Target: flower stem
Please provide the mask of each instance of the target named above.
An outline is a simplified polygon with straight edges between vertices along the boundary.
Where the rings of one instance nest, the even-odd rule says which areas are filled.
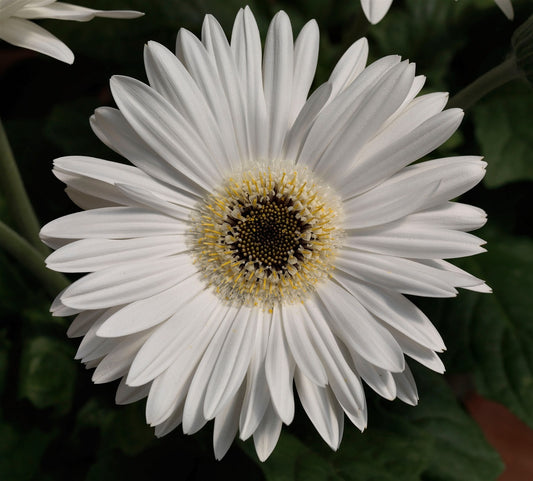
[[[36,277],[40,281],[47,292],[54,297],[62,290],[70,284],[67,278],[61,274],[50,270],[46,268],[43,255],[36,250],[31,244],[0,220],[0,246]]]
[[[29,199],[28,195],[25,189],[6,134],[0,119],[0,187],[5,197],[14,223],[19,233],[43,255],[47,255],[49,252],[46,246],[40,241],[39,236],[40,225]]]
[[[458,108],[467,109],[474,105],[475,103],[493,90],[510,81],[519,78],[523,75],[516,65],[516,60],[513,56],[482,75],[469,85],[452,97],[447,104],[447,108],[460,107]]]

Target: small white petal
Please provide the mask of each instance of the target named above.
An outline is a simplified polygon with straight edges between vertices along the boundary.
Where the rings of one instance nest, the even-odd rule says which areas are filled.
[[[351,45],[342,56],[336,65],[329,78],[329,82],[332,86],[332,98],[334,98],[351,84],[364,69],[367,61],[368,53],[368,42],[366,38],[361,38]]]
[[[269,122],[269,140],[268,159],[275,159],[279,156],[287,130],[290,126],[290,114],[293,84],[293,38],[290,20],[285,12],[281,11],[275,15],[270,25],[265,42],[263,65],[263,79],[266,105]]]
[[[63,20],[70,20],[82,22],[89,21],[96,17],[102,17],[118,19],[128,19],[137,18],[144,15],[143,12],[123,10],[96,10],[76,5],[60,2],[49,2],[49,5],[35,6],[31,4],[23,8],[16,13],[18,17],[32,19],[47,18]]]
[[[154,259],[173,255],[187,250],[183,236],[160,236],[120,240],[102,239],[84,239],[76,241],[58,249],[46,259],[46,264],[49,269],[62,272],[91,272],[101,270],[116,265],[152,258]]]
[[[45,237],[72,239],[92,238],[109,239],[120,239],[140,237],[149,237],[182,234],[186,229],[186,224],[181,223],[167,216],[136,207],[110,207],[71,214],[55,220],[45,225],[41,230],[40,235]]]
[[[192,275],[195,271],[188,256],[180,255],[167,258],[138,262],[134,264],[120,265],[101,270],[87,275],[72,284],[64,293],[62,299],[65,305],[76,308],[91,309],[97,309],[119,305],[150,297],[171,287]]]
[[[437,270],[407,259],[385,256],[352,250],[342,249],[336,262],[338,269],[360,280],[406,294],[434,297],[453,297],[458,293],[448,279],[436,278]]]
[[[405,371],[401,373],[393,373],[393,376],[396,383],[397,397],[401,400],[406,403],[414,406],[418,403],[418,394],[415,381],[410,369],[407,365]]]
[[[283,307],[275,306],[273,309],[271,325],[268,344],[265,361],[265,367],[266,377],[272,400],[272,404],[278,415],[284,423],[291,424],[294,414],[293,378],[294,368],[294,361],[291,356],[289,347],[282,328],[282,320],[285,316]]]
[[[260,325],[260,330],[258,334],[252,355],[246,378],[246,389],[239,421],[240,438],[244,440],[251,436],[261,421],[270,402],[270,395],[264,367],[264,360],[266,353],[269,338],[270,324],[269,320],[271,316],[265,313],[261,310],[258,314],[258,321]]]
[[[132,403],[144,398],[147,396],[150,388],[150,383],[142,386],[135,387],[131,387],[127,385],[123,377],[117,389],[115,400],[116,404],[123,405]]]
[[[459,231],[437,228],[432,228],[426,225],[414,224],[405,220],[381,226],[372,227],[362,230],[351,231],[347,244],[352,248],[388,255],[401,257],[427,259],[441,258],[446,259],[473,255],[486,251],[480,246],[486,242],[475,236]]]
[[[297,366],[305,375],[308,378],[320,387],[324,387],[327,382],[327,375],[321,360],[317,353],[310,339],[306,328],[305,317],[305,310],[303,306],[297,304],[293,306],[286,306],[283,311],[283,327],[288,346]]]
[[[389,400],[393,400],[396,396],[396,386],[393,375],[390,371],[382,369],[370,363],[356,353],[354,352],[352,355],[357,372],[368,385],[381,396]]]
[[[44,54],[72,65],[74,59],[74,55],[70,49],[62,42],[46,30],[30,21],[19,18],[12,17],[0,21],[0,39],[17,46],[30,49]]]
[[[370,23],[375,24],[379,23],[387,13],[392,3],[392,0],[361,0],[361,5],[366,16]]]
[[[298,369],[295,370],[295,380],[296,386],[301,403],[308,416],[319,433],[326,442],[332,449],[336,450],[340,443],[342,437],[344,421],[344,417],[342,409],[338,403],[329,387],[320,387],[311,381]]]
[[[498,7],[502,10],[509,20],[513,20],[514,18],[514,12],[511,0],[494,0]]]
[[[239,423],[239,414],[242,403],[244,393],[244,389],[241,388],[233,397],[225,408],[215,419],[214,425],[213,442],[215,457],[218,460],[222,459],[229,449],[237,432]]]
[[[114,346],[109,352],[99,363],[93,374],[92,379],[94,383],[98,384],[112,381],[126,375],[134,358],[139,350],[151,333],[150,331],[127,336]]]
[[[243,308],[238,313],[220,351],[217,361],[206,389],[204,408],[204,416],[208,419],[218,416],[220,411],[236,393],[242,383],[249,366],[257,333],[259,329],[257,310]]]
[[[269,457],[278,441],[281,432],[282,422],[271,404],[270,404],[265,413],[261,422],[255,431],[253,436],[255,448],[259,459],[264,462]]]
[[[319,43],[319,33],[318,26],[315,20],[311,20],[304,25],[295,42],[294,47],[294,57],[293,78],[291,100],[291,109],[289,117],[289,125],[292,125],[306,101],[308,93],[315,75],[318,57]]]

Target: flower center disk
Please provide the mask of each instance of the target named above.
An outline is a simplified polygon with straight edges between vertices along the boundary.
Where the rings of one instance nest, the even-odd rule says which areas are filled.
[[[271,164],[267,166],[261,165],[234,174],[198,206],[198,213],[193,219],[191,251],[204,279],[224,300],[250,306],[261,305],[268,308],[278,302],[291,303],[301,301],[313,291],[317,283],[328,277],[336,249],[342,235],[341,222],[341,203],[328,186],[323,184],[305,168],[297,168],[293,165]]]

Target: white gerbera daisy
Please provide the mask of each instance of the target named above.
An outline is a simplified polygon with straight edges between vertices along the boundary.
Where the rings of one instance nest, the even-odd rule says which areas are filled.
[[[375,24],[379,23],[384,17],[388,11],[391,5],[393,0],[361,0],[361,5],[366,16],[370,23]],[[514,17],[514,13],[511,0],[493,0],[511,21]]]
[[[66,45],[50,33],[30,20],[45,19],[73,20],[82,22],[91,20],[95,17],[102,17],[128,19],[135,18],[144,14],[136,11],[112,11],[96,10],[61,2],[54,0],[0,0],[0,39],[17,46],[33,50],[70,64],[74,62],[74,54]]]
[[[460,109],[443,110],[448,94],[436,93],[416,97],[425,79],[415,75],[414,65],[391,55],[366,66],[368,47],[365,38],[352,45],[338,63],[329,80],[307,98],[317,63],[319,35],[316,21],[307,22],[294,43],[289,17],[280,11],[270,24],[263,55],[259,32],[249,7],[237,13],[230,44],[213,16],[205,17],[201,41],[185,29],[178,33],[176,55],[153,41],[145,48],[145,64],[150,86],[128,77],[113,76],[110,87],[119,109],[98,108],[90,122],[97,136],[136,167],[85,157],[65,157],[55,161],[54,174],[67,184],[67,194],[85,211],[54,220],[42,229],[42,239],[56,250],[46,261],[51,269],[66,272],[90,272],[60,294],[51,308],[56,315],[78,314],[67,334],[84,337],[76,357],[95,369],[93,382],[102,383],[121,378],[116,400],[121,404],[147,397],[146,418],[160,437],[181,424],[185,433],[194,433],[214,418],[214,448],[217,459],[224,455],[238,431],[243,440],[253,435],[259,459],[266,460],[276,444],[283,423],[290,424],[294,414],[293,384],[307,414],[325,441],[335,450],[341,441],[344,413],[361,431],[368,423],[362,380],[383,397],[417,404],[417,392],[405,355],[436,371],[445,370],[436,352],[444,350],[443,341],[426,316],[401,294],[444,297],[457,295],[456,286],[486,292],[485,283],[443,260],[480,253],[483,241],[465,232],[485,224],[484,211],[451,200],[481,181],[485,165],[479,157],[452,157],[410,165],[446,141],[459,125],[463,115]]]

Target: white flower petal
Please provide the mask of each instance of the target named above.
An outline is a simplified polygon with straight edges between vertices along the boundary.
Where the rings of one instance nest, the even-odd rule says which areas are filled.
[[[334,137],[339,133],[359,107],[365,98],[365,93],[374,87],[400,60],[398,56],[388,56],[375,62],[368,67],[340,94],[335,97],[321,112],[308,134],[297,161],[309,166],[314,166]]]
[[[293,57],[294,61],[292,90],[291,99],[291,111],[289,117],[289,125],[292,125],[306,101],[315,73],[318,59],[319,39],[319,32],[318,25],[315,20],[311,20],[304,25],[297,38],[294,45],[294,53]]]
[[[338,403],[329,387],[319,387],[305,376],[298,368],[295,372],[295,380],[296,386],[301,403],[309,418],[321,436],[332,449],[336,450],[339,446],[342,436],[344,424],[344,418],[343,411]]]
[[[99,337],[118,337],[131,334],[142,331],[161,323],[173,316],[188,300],[202,291],[203,287],[195,276],[191,276],[178,283],[174,286],[160,293],[150,297],[130,303],[110,317],[107,320],[98,330]],[[186,296],[183,295],[185,289],[195,294]],[[187,284],[185,287],[183,283]]]
[[[342,56],[337,63],[330,76],[328,81],[332,86],[332,98],[334,98],[351,84],[365,68],[368,56],[368,42],[366,38],[361,38],[351,45]]]
[[[99,363],[92,377],[92,381],[97,384],[112,381],[126,375],[135,356],[146,340],[150,336],[151,331],[134,334],[126,337],[118,342]]]
[[[253,436],[255,448],[259,459],[264,462],[269,457],[278,441],[281,432],[282,422],[271,404],[270,404],[265,413],[261,422],[255,431]]]
[[[250,153],[253,159],[265,159],[268,146],[266,133],[268,128],[266,104],[263,86],[262,61],[261,41],[256,21],[249,7],[245,7],[239,11],[236,17],[231,37],[231,45],[236,65],[241,77],[241,85],[245,93],[245,103],[247,110],[248,129],[250,137]]]
[[[146,397],[148,393],[150,388],[150,384],[142,385],[144,386],[132,387],[128,386],[125,382],[125,378],[122,379],[117,389],[115,398],[115,402],[120,405],[129,404],[137,401]]]
[[[399,332],[394,333],[395,338],[400,345],[405,354],[425,366],[432,370],[442,374],[446,370],[441,360],[435,352],[417,343],[408,337]]]
[[[175,188],[186,196],[198,199],[198,195],[204,195],[204,190],[186,176],[177,174],[174,168],[162,157],[149,147],[147,143],[138,135],[128,123],[120,111],[107,107],[97,108],[90,120],[91,127],[100,140],[110,148],[127,159],[133,164],[149,175]]]
[[[287,160],[294,161],[297,159],[301,148],[308,133],[314,121],[331,96],[332,88],[330,83],[325,83],[313,92],[303,107],[286,136],[282,152],[282,157]]]
[[[382,368],[390,371],[401,372],[404,368],[404,360],[402,352],[394,338],[387,330],[376,323],[356,298],[340,286],[332,281],[318,288],[317,293],[323,304],[329,317],[325,317],[334,332],[350,350],[357,353],[372,363]]]
[[[361,195],[348,200],[344,202],[344,208],[347,213],[345,221],[345,225],[348,230],[354,230],[350,233],[355,236],[359,229],[389,223],[415,212],[427,204],[428,200],[439,186],[438,182],[422,183],[419,189],[405,188],[405,184],[387,181],[382,184]]]
[[[291,423],[294,416],[294,407],[293,384],[294,364],[287,341],[284,334],[282,325],[285,315],[284,308],[274,305],[272,315],[271,326],[267,350],[265,360],[265,372],[273,406],[276,412],[283,422],[287,424]]]
[[[411,405],[415,406],[418,402],[418,394],[415,381],[413,376],[407,364],[405,371],[401,373],[394,373],[392,374],[396,383],[397,397],[404,402]]]
[[[414,162],[430,152],[443,143],[453,134],[458,127],[463,117],[463,112],[458,109],[449,109],[433,116],[396,141],[383,138],[371,140],[354,160],[354,166],[349,175],[345,175],[344,184],[339,187],[345,199],[351,198],[362,193],[398,172],[407,165]]]
[[[183,432],[187,434],[191,434],[199,430],[208,421],[204,415],[204,406],[207,386],[210,380],[226,338],[234,323],[239,310],[238,308],[229,308],[224,316],[220,319],[218,328],[202,357],[188,391],[183,414]]]
[[[482,209],[472,206],[455,202],[446,202],[412,214],[407,217],[408,223],[438,228],[449,229],[464,231],[470,231],[478,229],[486,223],[487,219],[487,215]]]
[[[67,331],[67,336],[72,338],[77,337],[85,336],[92,326],[95,321],[104,313],[105,309],[98,309],[96,310],[86,310],[77,315],[69,327]]]
[[[406,62],[402,63],[390,69],[379,81],[376,85],[367,91],[363,99],[347,121],[338,132],[315,165],[315,169],[333,184],[336,185],[350,169],[353,160],[366,143],[377,131],[381,126],[401,105],[409,91],[414,80],[415,66]]]
[[[361,0],[361,5],[366,16],[370,23],[375,24],[381,21],[388,11],[391,5],[393,0]]]
[[[19,18],[12,17],[0,21],[0,39],[17,46],[30,49],[44,54],[72,65],[74,59],[74,55],[70,49],[62,42],[46,30],[30,21]]]
[[[260,330],[257,336],[246,378],[246,389],[239,421],[240,438],[244,440],[251,436],[261,421],[270,402],[270,395],[264,367],[264,360],[266,353],[268,343],[270,327],[270,322],[266,322],[272,317],[260,310],[258,314],[258,321],[260,325]]]
[[[203,94],[187,70],[171,51],[156,42],[151,41],[146,45],[144,55],[147,76],[151,86],[171,103],[178,112],[189,121],[202,138],[205,145],[210,152],[212,157],[224,164],[226,169],[231,169],[231,157],[236,158],[236,152],[231,150],[232,145],[226,146],[222,138],[219,127]]]
[[[393,377],[393,373],[387,370],[378,367],[369,362],[365,359],[357,354],[357,352],[352,352],[351,354],[356,370],[363,380],[375,391],[381,396],[389,400],[393,400],[396,396],[396,385]]]
[[[86,309],[97,309],[129,303],[140,299],[144,299],[161,292],[177,284],[182,280],[191,276],[196,270],[192,265],[188,256],[181,255],[171,257],[140,262],[128,265],[119,265],[88,274],[75,282],[67,288],[62,297],[63,303],[68,306]]]
[[[360,302],[369,312],[415,341],[431,349],[441,351],[445,349],[444,342],[436,329],[420,309],[402,295],[388,289],[384,289],[374,285],[370,285],[336,269],[334,273],[334,278]]]
[[[132,364],[127,379],[128,385],[140,385],[152,380],[168,368],[188,346],[190,340],[200,332],[205,324],[212,324],[214,318],[220,314],[217,308],[217,298],[207,291],[203,290],[200,282],[196,281],[184,285],[184,290],[191,289],[183,295],[181,304],[173,315],[156,329],[140,350]],[[192,317],[197,322],[189,322]]]
[[[327,382],[327,375],[321,360],[314,347],[310,339],[306,329],[305,316],[305,310],[303,306],[298,304],[293,306],[286,306],[283,310],[283,316],[282,320],[285,337],[291,353],[299,369],[313,382],[320,387],[324,387]]]
[[[207,420],[219,415],[219,413],[236,393],[242,383],[248,369],[259,327],[257,310],[243,308],[237,314],[230,330],[221,348],[208,385],[207,385],[204,404],[204,415]]]
[[[60,2],[55,2],[48,5],[38,6],[28,5],[30,6],[20,9],[17,13],[18,17],[32,19],[47,18],[65,20],[71,20],[83,22],[91,20],[96,17],[102,17],[120,19],[130,19],[139,17],[145,15],[141,12],[124,10],[96,10],[76,5]]]
[[[47,268],[62,272],[91,272],[104,269],[115,265],[153,258],[170,256],[187,250],[184,237],[170,235],[118,240],[102,239],[84,239],[73,242],[57,250],[46,259]]]
[[[426,225],[414,224],[406,220],[382,226],[372,227],[351,232],[346,243],[352,248],[388,255],[411,258],[430,259],[439,258],[448,259],[473,255],[486,251],[481,246],[485,241],[465,232],[439,228],[435,229]]]
[[[449,282],[448,279],[436,278],[437,270],[411,260],[345,249],[341,249],[336,263],[338,269],[358,279],[405,294],[434,297],[453,297],[458,293]]]
[[[208,345],[218,329],[219,324],[226,322],[228,311],[227,307],[219,305],[211,315],[206,318],[206,322],[200,324],[193,329],[188,329],[185,335],[176,331],[170,333],[173,344],[176,348],[176,355],[169,367],[154,379],[147,401],[146,411],[147,421],[153,425],[159,424],[172,417],[175,410],[179,408],[183,411],[185,400],[198,365]],[[202,303],[198,302],[196,308],[201,309]],[[165,334],[162,328],[161,335]]]
[[[310,301],[305,303],[306,315],[306,324],[309,328],[309,333],[315,348],[321,357],[328,376],[329,384],[339,403],[347,414],[358,415],[365,405],[363,389],[360,380],[347,363],[326,321],[322,312],[316,304],[316,302]]]
[[[246,114],[245,95],[233,54],[230,46],[221,26],[215,18],[211,15],[206,15],[203,25],[202,32],[202,38],[207,50],[212,56],[218,70],[219,78],[227,99],[233,122],[235,138],[239,153],[234,159],[250,160],[252,157],[251,152],[249,127]]]
[[[498,7],[502,10],[509,20],[513,20],[514,18],[514,12],[511,0],[494,0]]]
[[[100,350],[106,351],[106,347],[113,346],[117,344],[116,340],[111,340],[98,337],[96,333],[100,325],[115,312],[120,308],[119,306],[104,310],[100,309],[97,311],[98,315],[82,340],[75,355],[75,359],[83,359]],[[102,355],[107,354],[107,352],[103,352]],[[92,358],[98,358],[98,355]]]
[[[244,393],[244,389],[241,388],[233,397],[223,411],[215,419],[214,425],[213,442],[214,451],[216,460],[220,460],[225,455],[232,443],[238,430],[239,422],[239,414],[242,403]]]
[[[267,154],[269,159],[275,159],[279,157],[285,136],[290,124],[290,120],[293,84],[293,58],[294,54],[292,28],[286,12],[280,11],[274,17],[269,27],[265,42],[263,64],[263,78],[266,106],[269,122],[269,145]]]
[[[216,163],[211,162],[210,156],[200,137],[179,112],[174,109],[161,95],[140,81],[128,77],[118,76],[112,76],[110,83],[111,91],[116,102],[129,124],[146,143],[159,155],[175,168],[175,176],[185,176],[207,191],[211,190],[213,179],[222,174]]]
[[[174,188],[170,188],[148,175],[139,168],[134,167],[91,157],[81,156],[69,156],[59,158],[54,161],[53,173],[61,173],[66,175],[91,179],[113,186],[120,183],[141,187],[152,191],[162,198],[170,202],[180,205],[190,207],[197,201],[187,193],[182,193]],[[117,196],[121,195],[119,191],[115,189]],[[89,193],[95,192],[89,189]],[[94,188],[93,184],[90,188]]]
[[[150,237],[183,234],[186,229],[186,224],[181,223],[167,216],[136,207],[110,207],[71,214],[55,220],[45,225],[41,230],[40,234],[44,237],[55,237],[69,239],[95,238],[104,239],[122,239],[140,237]]]

